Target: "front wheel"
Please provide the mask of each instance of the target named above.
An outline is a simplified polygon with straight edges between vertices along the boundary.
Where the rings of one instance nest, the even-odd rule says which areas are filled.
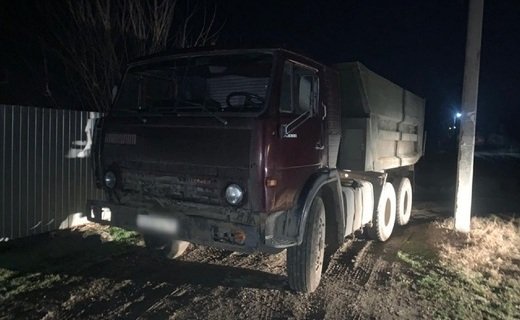
[[[309,293],[315,291],[320,282],[323,264],[325,244],[325,224],[326,226],[325,208],[321,197],[317,196],[314,199],[310,209],[308,218],[306,223],[303,241],[300,245],[288,248],[287,251],[287,269],[290,288],[296,291],[305,292]]]
[[[170,259],[174,259],[179,257],[185,252],[189,245],[189,242],[178,240],[174,240],[161,237],[153,235],[149,235],[145,234],[143,236],[146,248],[158,251],[166,257]]]

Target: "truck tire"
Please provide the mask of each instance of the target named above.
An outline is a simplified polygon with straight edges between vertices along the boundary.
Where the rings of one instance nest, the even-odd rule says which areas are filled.
[[[161,237],[154,235],[149,235],[145,234],[143,237],[145,244],[146,248],[153,250],[159,251],[161,254],[170,259],[174,259],[179,257],[185,252],[189,245],[189,242],[178,240],[169,239]]]
[[[301,244],[287,249],[287,270],[290,288],[296,291],[309,293],[314,291],[318,286],[320,282],[324,258],[326,230],[326,225],[325,208],[321,197],[316,196],[313,201],[310,209],[308,218],[306,223],[304,236]]]
[[[397,189],[396,198],[397,202],[396,213],[396,221],[398,225],[402,226],[407,225],[409,221],[411,216],[412,204],[412,187],[409,178],[402,178]]]
[[[396,196],[394,188],[392,184],[387,182],[383,187],[380,199],[376,210],[374,216],[372,223],[372,227],[368,228],[368,234],[372,239],[377,240],[384,242],[391,236],[395,222],[396,216]]]

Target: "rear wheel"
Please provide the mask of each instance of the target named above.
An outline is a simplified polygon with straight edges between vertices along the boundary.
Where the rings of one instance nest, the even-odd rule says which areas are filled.
[[[303,242],[298,246],[291,247],[287,249],[287,269],[290,286],[292,290],[310,293],[314,291],[318,286],[320,282],[323,265],[325,246],[326,227],[325,208],[321,197],[316,196],[311,206],[305,228]]]
[[[145,234],[143,236],[146,247],[149,249],[158,251],[166,257],[172,259],[178,258],[185,252],[189,245],[189,242],[178,240],[174,240],[154,235],[149,235]]]
[[[401,178],[396,194],[397,198],[396,220],[397,224],[402,226],[408,224],[411,216],[412,202],[412,189],[410,181],[408,178]]]
[[[385,241],[391,236],[395,222],[396,216],[396,196],[394,188],[391,183],[386,182],[383,187],[380,199],[375,214],[374,212],[373,225],[368,230],[369,236],[373,239],[381,241]]]

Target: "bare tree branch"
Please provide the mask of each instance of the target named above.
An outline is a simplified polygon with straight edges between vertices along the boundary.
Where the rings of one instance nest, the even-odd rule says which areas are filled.
[[[45,6],[45,14],[51,17],[54,30],[47,42],[53,44],[53,51],[63,62],[72,76],[72,81],[80,94],[85,108],[104,112],[110,108],[113,88],[121,79],[123,70],[129,61],[139,56],[152,54],[174,48],[187,48],[212,44],[221,28],[215,28],[216,18],[216,5],[209,14],[206,2],[185,0],[65,0],[65,12],[56,12],[50,3]],[[187,10],[178,10],[183,7]]]

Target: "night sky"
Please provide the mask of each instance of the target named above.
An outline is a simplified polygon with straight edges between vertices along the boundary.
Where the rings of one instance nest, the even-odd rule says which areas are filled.
[[[374,71],[427,99],[427,126],[432,138],[446,131],[452,120],[452,114],[460,109],[464,64],[468,1],[459,0],[433,1],[418,1],[414,0],[386,1],[367,0],[361,1],[338,0],[330,1],[245,1],[231,0],[229,6],[230,15],[221,42],[239,45],[282,45],[310,55],[318,60],[328,63],[358,60]],[[520,95],[518,91],[520,80],[520,0],[485,1],[482,44],[478,120],[478,130],[484,135],[501,130],[519,139],[520,133],[516,129],[520,123]]]
[[[309,55],[319,61],[329,64],[340,62],[359,60],[369,68],[426,99],[427,103],[427,128],[432,139],[444,132],[452,120],[452,114],[460,109],[464,63],[468,0],[419,1],[415,0],[379,1],[372,0],[292,1],[257,1],[229,0],[217,2],[220,20],[225,22],[218,44],[227,47],[274,47],[281,46]],[[520,73],[520,1],[516,0],[485,0],[478,117],[478,131],[484,135],[502,130],[519,140],[520,96],[519,92]],[[17,9],[18,2],[0,0],[1,26],[0,32],[2,69],[20,63],[30,64],[31,56],[36,54],[30,44],[38,40],[28,32],[17,32],[22,22],[27,29],[40,27],[31,20],[30,6],[24,5]],[[34,72],[16,75],[11,76],[21,80],[34,81]],[[31,70],[38,72],[38,66],[32,66]]]

